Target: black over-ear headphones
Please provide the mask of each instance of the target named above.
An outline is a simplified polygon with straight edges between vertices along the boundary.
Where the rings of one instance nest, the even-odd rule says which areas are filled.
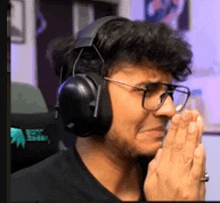
[[[73,68],[73,75],[60,85],[58,89],[58,105],[59,113],[63,121],[66,131],[71,132],[79,136],[86,137],[92,135],[104,135],[109,129],[111,125],[112,119],[112,115],[110,101],[109,96],[106,90],[105,85],[104,78],[104,74],[99,75],[95,73],[75,74],[75,69],[77,64],[84,49],[88,47],[93,47],[104,65],[104,61],[101,55],[93,43],[95,37],[99,29],[106,23],[110,21],[117,20],[124,20],[128,21],[128,19],[121,17],[112,16],[108,16],[99,19],[86,27],[80,31],[77,39],[74,46],[74,49],[81,49],[74,63]]]

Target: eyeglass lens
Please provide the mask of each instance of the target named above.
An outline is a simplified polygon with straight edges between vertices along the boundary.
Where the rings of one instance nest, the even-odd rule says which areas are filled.
[[[184,107],[187,101],[188,96],[187,91],[185,87],[176,87],[176,88],[172,90],[168,90],[168,88],[166,85],[162,84],[155,84],[145,93],[144,98],[143,105],[145,109],[150,110],[155,110],[159,108],[164,102],[166,100],[167,96],[170,96],[172,98],[173,102],[173,104],[177,112],[181,111]]]
[[[183,87],[178,87],[174,90],[176,91],[173,91],[173,101],[174,107],[175,107],[177,112],[181,111],[184,107],[187,101],[188,97],[188,95],[185,88]]]

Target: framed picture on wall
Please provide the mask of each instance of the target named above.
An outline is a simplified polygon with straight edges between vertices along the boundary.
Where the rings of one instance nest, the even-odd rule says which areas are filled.
[[[14,43],[25,43],[25,4],[24,0],[11,0],[11,42]]]
[[[145,19],[150,21],[154,23],[155,22],[163,22],[167,24],[175,30],[179,30],[181,31],[188,30],[191,28],[190,21],[190,0],[145,0]]]

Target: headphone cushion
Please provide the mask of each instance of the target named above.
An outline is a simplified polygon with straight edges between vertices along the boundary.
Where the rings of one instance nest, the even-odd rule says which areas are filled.
[[[105,88],[104,80],[99,75],[92,73],[87,74],[77,74],[69,78],[62,84],[58,90],[59,100],[59,112],[66,130],[68,132],[73,133],[79,136],[84,137],[90,136],[92,134],[103,135],[107,132],[110,127],[111,123],[111,110],[109,97],[107,92]],[[94,117],[95,107],[97,112],[96,116]],[[96,103],[98,99],[98,104]]]
[[[96,98],[96,89],[95,84],[84,75],[75,75],[73,76],[68,78],[60,87],[58,91],[59,99],[59,109],[60,113],[64,120],[64,123],[67,123],[71,121],[74,117],[89,118],[93,116],[93,110],[91,106],[91,104]]]

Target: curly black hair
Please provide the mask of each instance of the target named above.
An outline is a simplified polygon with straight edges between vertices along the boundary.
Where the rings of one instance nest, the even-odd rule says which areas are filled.
[[[146,21],[122,21],[118,20],[108,22],[100,28],[94,40],[94,44],[101,54],[105,61],[105,74],[108,75],[109,71],[115,68],[114,64],[120,61],[127,61],[132,64],[153,64],[153,66],[158,67],[171,74],[174,80],[179,81],[185,81],[191,73],[190,67],[192,58],[192,53],[190,45],[185,41],[172,29],[163,23],[153,23]],[[51,42],[48,51],[48,57],[57,75],[59,76],[61,67],[63,67],[63,81],[72,74],[73,63],[79,51],[74,49],[74,40],[72,36],[68,37],[63,37]],[[88,48],[83,53],[75,71],[80,73],[91,72],[100,73],[102,65],[101,61],[94,49]]]

